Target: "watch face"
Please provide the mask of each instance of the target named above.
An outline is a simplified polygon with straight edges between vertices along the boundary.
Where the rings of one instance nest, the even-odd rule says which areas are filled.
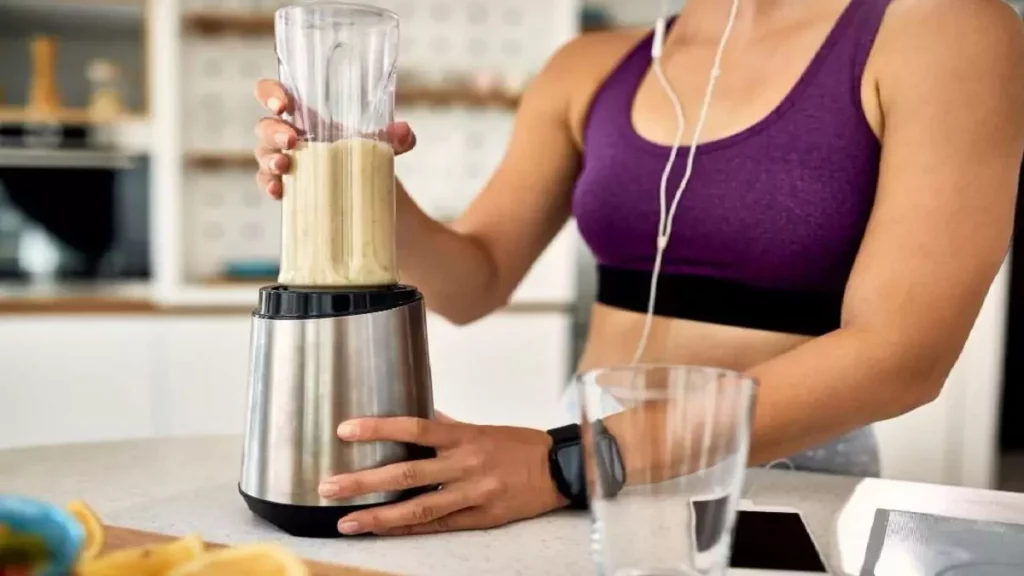
[[[598,462],[601,475],[601,486],[604,497],[613,497],[621,491],[625,483],[625,470],[619,447],[615,438],[601,425],[599,429],[595,428],[597,439]]]
[[[557,446],[555,450],[555,455],[569,494],[562,494],[571,500],[585,492],[586,488],[583,458],[579,442]]]

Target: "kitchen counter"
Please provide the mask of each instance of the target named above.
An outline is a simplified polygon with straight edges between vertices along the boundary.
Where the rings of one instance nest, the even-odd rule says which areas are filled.
[[[472,576],[528,574],[532,576],[594,574],[587,550],[588,517],[577,513],[559,513],[495,530],[393,539],[299,540],[279,533],[251,515],[236,492],[240,441],[234,437],[209,437],[58,446],[0,452],[0,493],[19,493],[62,503],[81,497],[89,502],[109,524],[179,535],[195,532],[212,541],[231,543],[278,540],[307,558],[343,563],[410,575]],[[744,497],[759,505],[788,506],[800,509],[835,573],[858,575],[875,509],[887,508],[1005,522],[1024,522],[1024,495],[881,480],[836,477],[781,471],[753,470],[749,475]]]

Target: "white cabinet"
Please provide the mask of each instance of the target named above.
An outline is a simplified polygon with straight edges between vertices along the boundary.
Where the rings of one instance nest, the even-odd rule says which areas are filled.
[[[578,291],[576,275],[577,252],[581,243],[577,227],[574,222],[566,225],[541,254],[512,295],[511,302],[515,304],[542,303],[563,303],[570,306],[576,299]]]
[[[43,444],[111,440],[155,436],[237,434],[243,431],[248,371],[249,315],[49,316],[0,317],[0,448]],[[500,313],[467,327],[457,327],[431,315],[428,330],[436,405],[453,417],[476,423],[549,426],[558,420],[558,396],[569,372],[570,317],[561,313],[514,314]]]
[[[240,434],[244,429],[248,371],[250,317],[243,315],[233,316],[172,316],[155,318],[154,365],[158,368],[151,381],[152,392],[157,409],[153,415],[154,434],[162,435]]]
[[[562,424],[559,398],[570,373],[571,318],[568,314],[554,313],[523,314],[509,313],[494,315],[466,327],[457,327],[436,316],[430,316],[428,332],[431,354],[435,408],[455,419],[479,424],[520,426],[546,428]]]
[[[101,324],[91,317],[64,317],[32,316],[0,318],[0,447],[66,442],[83,442],[148,436],[152,431],[153,396],[150,384],[153,374],[152,321],[141,317],[106,318]]]

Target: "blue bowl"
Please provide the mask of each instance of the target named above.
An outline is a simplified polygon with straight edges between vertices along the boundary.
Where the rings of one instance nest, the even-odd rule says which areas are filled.
[[[61,508],[46,502],[18,496],[0,495],[0,524],[13,533],[38,537],[46,547],[48,557],[39,574],[43,576],[63,576],[71,573],[83,547],[86,535],[84,529],[73,515]]]

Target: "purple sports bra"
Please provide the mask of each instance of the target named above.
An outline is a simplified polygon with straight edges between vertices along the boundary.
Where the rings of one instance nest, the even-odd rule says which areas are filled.
[[[876,193],[881,148],[864,115],[860,95],[861,78],[889,0],[852,0],[793,89],[767,117],[739,133],[699,146],[691,181],[680,202],[660,278],[655,313],[659,315],[794,334],[821,335],[838,328],[844,289],[867,225]],[[636,93],[651,64],[651,36],[647,37],[626,56],[598,91],[591,105],[584,133],[584,164],[574,191],[573,212],[582,235],[599,263],[599,303],[645,313],[655,252],[659,207],[659,182],[671,148],[646,141],[632,127],[631,110]],[[685,170],[687,148],[681,149],[669,186],[669,202]]]

